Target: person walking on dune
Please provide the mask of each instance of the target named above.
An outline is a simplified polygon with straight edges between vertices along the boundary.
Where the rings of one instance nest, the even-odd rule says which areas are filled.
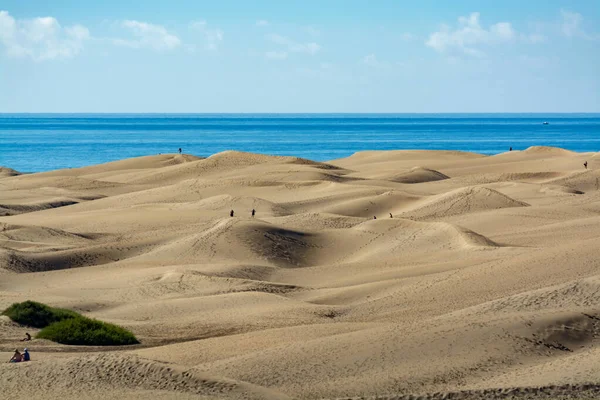
[[[230,217],[233,217],[234,215],[234,210],[231,210],[230,213]]]
[[[391,219],[392,217],[393,219],[393,217],[392,213],[389,213]]]
[[[587,161],[586,160],[583,164],[585,168],[586,170],[588,166],[588,165]]]
[[[252,209],[251,214],[253,218],[255,217],[255,213],[256,213],[255,209]]]
[[[178,150],[180,155],[182,153],[182,149],[180,148]]]

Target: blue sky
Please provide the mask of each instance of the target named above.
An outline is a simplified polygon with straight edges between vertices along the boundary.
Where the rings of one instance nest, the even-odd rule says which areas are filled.
[[[313,0],[295,1],[146,1],[2,0],[0,4],[0,112],[581,112],[600,112],[600,0],[466,1],[391,1]]]

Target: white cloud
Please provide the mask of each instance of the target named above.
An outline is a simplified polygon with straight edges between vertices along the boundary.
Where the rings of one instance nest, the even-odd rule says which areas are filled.
[[[386,68],[390,67],[389,63],[378,60],[375,54],[369,54],[361,59],[361,62],[366,65],[370,67],[377,68]]]
[[[256,26],[265,27],[263,26],[268,26],[269,24],[270,23],[266,20],[259,20],[257,21],[256,22]]]
[[[576,36],[580,36],[583,32],[581,28],[581,23],[583,19],[582,15],[578,13],[572,12],[565,10],[561,10],[562,22],[562,31],[565,36],[570,37]]]
[[[278,60],[282,60],[287,58],[288,54],[287,52],[283,51],[269,51],[265,53],[265,56],[269,59]]]
[[[426,45],[441,53],[446,53],[459,52],[474,56],[479,56],[484,55],[482,51],[478,49],[478,46],[511,41],[515,39],[516,33],[509,22],[500,22],[490,26],[487,30],[480,25],[480,15],[477,11],[466,17],[460,17],[458,27],[453,29],[446,25],[443,25],[440,31],[432,33],[426,43]]]
[[[195,21],[190,24],[190,29],[200,32],[204,37],[205,45],[206,49],[211,50],[216,50],[220,44],[223,40],[223,31],[219,29],[213,28],[209,28],[206,21]]]
[[[150,48],[156,50],[171,50],[180,46],[182,43],[178,36],[167,31],[167,29],[162,26],[134,20],[126,20],[121,22],[121,26],[131,32],[135,39],[113,39],[114,44],[138,49],[141,48]]]
[[[320,51],[321,46],[316,43],[312,42],[308,43],[298,43],[286,37],[280,35],[274,34],[268,36],[269,40],[276,44],[278,44],[286,47],[288,52],[303,53],[313,55]]]
[[[30,58],[36,61],[40,61],[59,58],[69,58],[79,53],[83,48],[84,42],[90,38],[89,30],[81,25],[75,25],[63,28],[54,17],[40,17],[32,19],[17,20],[6,11],[0,11],[0,42],[4,47],[7,56],[17,58]]]
[[[511,24],[506,22],[501,22],[491,26],[490,31],[492,35],[502,40],[511,40],[515,38],[515,32],[513,29]]]
[[[600,34],[591,34],[587,32],[583,29],[583,16],[579,13],[574,12],[566,10],[561,10],[562,21],[561,28],[562,33],[567,37],[576,37],[585,39],[590,40],[600,40]]]

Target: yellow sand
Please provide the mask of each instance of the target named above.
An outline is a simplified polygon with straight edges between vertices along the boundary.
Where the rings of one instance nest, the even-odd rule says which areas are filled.
[[[600,156],[539,147],[487,157],[473,153],[426,151],[360,152],[348,158],[322,163],[291,157],[274,157],[229,151],[204,159],[187,155],[150,156],[83,168],[22,175],[5,168],[0,172],[0,308],[28,299],[66,308],[129,328],[143,344],[125,348],[88,348],[35,340],[26,344],[34,360],[27,364],[0,364],[0,397],[36,399],[198,399],[221,398],[270,399],[375,398],[516,398],[592,398],[600,396]],[[7,361],[26,331],[37,332],[0,316],[0,349]]]

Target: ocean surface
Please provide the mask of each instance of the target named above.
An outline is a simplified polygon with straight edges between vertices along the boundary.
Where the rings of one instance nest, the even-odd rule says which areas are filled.
[[[505,152],[511,147],[518,150],[537,145],[560,147],[579,152],[600,151],[600,114],[0,114],[0,166],[12,168],[22,172],[34,172],[91,165],[126,158],[163,153],[175,153],[181,147],[184,153],[206,156],[226,150],[236,150],[276,155],[292,155],[320,161],[346,157],[358,151],[369,150],[416,149],[457,150],[489,154]]]

